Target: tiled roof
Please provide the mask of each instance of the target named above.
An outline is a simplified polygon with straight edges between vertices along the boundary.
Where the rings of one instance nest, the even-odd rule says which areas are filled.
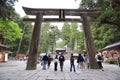
[[[117,47],[120,46],[120,42],[118,42],[108,45],[101,50],[104,50]]]

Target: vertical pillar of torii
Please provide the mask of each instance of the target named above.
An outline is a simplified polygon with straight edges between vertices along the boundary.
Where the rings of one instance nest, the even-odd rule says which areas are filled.
[[[27,62],[27,66],[26,69],[28,70],[32,70],[36,69],[37,61],[38,52],[39,42],[40,34],[42,21],[43,19],[43,15],[39,13],[35,15],[37,16],[36,17],[33,31],[32,36],[31,45],[30,46],[29,53],[28,57],[29,57]]]
[[[85,41],[87,52],[89,56],[90,68],[93,69],[98,69],[98,65],[94,65],[97,64],[95,58],[95,53],[96,53],[94,44],[91,31],[90,29],[90,25],[87,14],[83,13],[85,14],[81,15],[82,19],[83,19],[83,23],[82,23],[85,37]]]

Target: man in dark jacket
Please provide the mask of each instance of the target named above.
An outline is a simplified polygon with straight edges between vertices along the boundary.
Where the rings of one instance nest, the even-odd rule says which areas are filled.
[[[48,59],[47,53],[46,55],[44,55],[42,59],[43,63],[43,70],[46,70],[46,66]]]
[[[84,64],[84,59],[80,53],[79,54],[79,55],[77,59],[78,67],[79,69],[79,67],[83,69],[85,69]]]
[[[65,59],[64,55],[63,57],[63,52],[59,57],[60,67],[61,71],[63,71],[63,67]]]
[[[70,59],[70,71],[71,73],[73,67],[74,71],[75,72],[76,72],[75,68],[74,59],[73,53],[72,52]]]

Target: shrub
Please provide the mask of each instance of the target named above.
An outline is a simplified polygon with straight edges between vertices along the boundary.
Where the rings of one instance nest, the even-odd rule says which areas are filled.
[[[104,62],[106,63],[113,64],[117,64],[117,59],[111,58],[113,59],[108,59]]]

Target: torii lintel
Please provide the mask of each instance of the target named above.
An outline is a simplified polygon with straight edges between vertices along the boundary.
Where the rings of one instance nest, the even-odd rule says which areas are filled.
[[[78,22],[82,22],[81,18],[80,19],[80,16],[83,16],[81,15],[85,14],[89,16],[93,16],[99,12],[99,10],[97,9],[85,10],[87,9],[48,9],[44,8],[46,9],[42,8],[31,8],[23,7],[24,10],[27,15],[31,15],[42,14],[44,16],[59,16],[59,18],[43,18],[43,20],[41,21],[46,22],[73,22],[71,21]],[[35,20],[35,18],[24,18],[23,21],[27,21],[34,22]],[[79,16],[79,17],[79,18],[66,18],[66,16]],[[90,22],[99,22],[99,20],[90,20]]]

